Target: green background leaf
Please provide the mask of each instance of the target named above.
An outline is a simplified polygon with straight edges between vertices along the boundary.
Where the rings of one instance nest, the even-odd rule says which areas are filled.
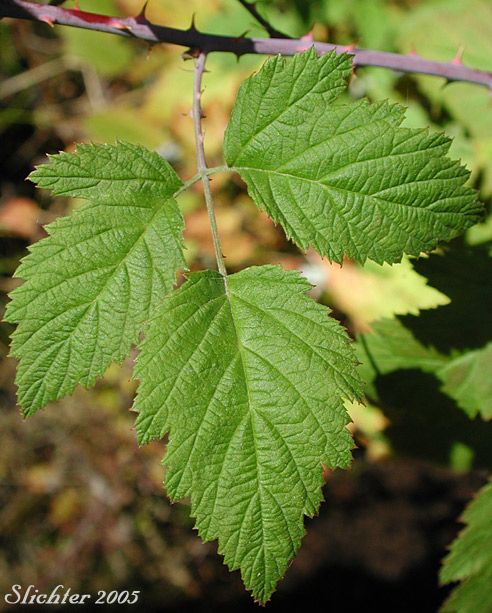
[[[471,419],[478,415],[487,420],[492,418],[492,345],[489,340],[492,333],[490,314],[492,306],[492,259],[489,254],[487,245],[468,247],[455,245],[443,254],[433,254],[414,263],[417,272],[428,278],[429,284],[450,298],[450,302],[435,309],[422,310],[417,318],[411,315],[374,322],[372,333],[362,335],[358,344],[359,358],[362,362],[362,377],[367,382],[367,394],[377,396],[374,383],[377,376],[403,370],[417,369],[434,374],[440,382],[440,389],[456,403]]]
[[[491,517],[492,501],[492,483],[489,482],[477,495],[475,499],[469,507],[463,514],[461,520],[466,526],[454,542],[441,570],[440,579],[443,584],[461,580],[462,583],[454,589],[451,595],[441,609],[442,613],[489,613],[492,609],[492,521]]]
[[[65,54],[70,58],[75,58],[82,66],[94,68],[99,75],[112,77],[123,74],[129,67],[134,59],[135,51],[135,46],[129,41],[117,36],[108,37],[92,31],[74,28],[62,28],[59,33],[63,40]],[[113,0],[84,0],[82,10],[88,12],[104,15],[117,15],[118,11]],[[72,3],[65,2],[65,7],[69,8]]]
[[[352,68],[351,57],[345,54],[329,53],[318,59],[314,48],[295,56],[289,64],[279,56],[267,61],[259,72],[242,83],[225,137],[224,147],[227,164],[241,174],[254,201],[285,229],[286,235],[305,250],[311,245],[321,255],[341,263],[344,254],[363,262],[369,257],[379,263],[400,261],[404,253],[416,255],[433,249],[439,240],[450,240],[481,219],[482,208],[472,190],[464,185],[469,173],[457,162],[446,157],[451,142],[443,134],[429,134],[427,130],[402,128],[403,107],[381,103],[369,105],[366,100],[345,104],[335,102],[346,86],[346,80]]]
[[[452,60],[461,50],[464,65],[486,71],[492,71],[492,5],[489,0],[434,0],[422,3],[404,19],[400,22],[400,30],[395,37],[398,50],[406,54],[415,49],[422,57],[446,62]],[[415,75],[419,90],[424,93],[430,101],[434,116],[442,108],[452,118],[459,120],[460,124],[465,127],[470,143],[472,162],[479,166],[483,175],[481,189],[483,196],[490,196],[492,192],[492,174],[490,162],[490,153],[492,149],[492,114],[490,110],[490,95],[486,88],[478,87],[472,84],[457,82],[444,86],[444,79],[420,75]],[[435,27],[436,23],[445,24],[446,35],[442,36],[442,30]]]

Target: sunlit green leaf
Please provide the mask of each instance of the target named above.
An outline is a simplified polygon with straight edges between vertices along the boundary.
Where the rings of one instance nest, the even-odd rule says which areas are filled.
[[[207,270],[189,275],[188,282],[162,302],[149,323],[134,374],[141,382],[134,409],[139,413],[136,426],[140,443],[169,434],[169,443],[164,461],[167,468],[165,484],[173,501],[190,495],[197,529],[204,540],[219,539],[219,549],[231,569],[240,568],[245,585],[261,603],[267,600],[299,547],[304,532],[303,515],[315,515],[322,498],[322,463],[331,467],[350,466],[352,441],[346,427],[348,420],[342,398],[361,398],[360,382],[354,370],[354,355],[342,326],[328,316],[328,310],[304,295],[311,286],[295,272],[269,266],[247,269],[226,278]]]
[[[337,102],[352,68],[351,55],[330,53],[318,58],[313,48],[296,56],[289,64],[279,56],[267,61],[258,73],[242,83],[225,137],[224,149],[228,165],[239,172],[256,204],[282,225],[287,235],[304,250],[311,246],[329,259],[341,262],[345,254],[362,262],[369,258],[379,263],[400,261],[403,253],[416,255],[434,248],[439,240],[450,240],[478,221],[483,211],[475,194],[465,183],[469,173],[457,162],[446,157],[451,142],[443,134],[430,134],[427,130],[402,128],[403,107],[384,103],[370,104],[365,100],[345,104]]]
[[[8,305],[6,320],[19,324],[12,337],[11,354],[20,360],[17,373],[18,397],[26,416],[48,403],[72,392],[78,383],[88,387],[101,375],[113,360],[119,362],[126,356],[132,343],[136,342],[142,326],[158,303],[173,287],[178,267],[183,267],[182,240],[183,221],[173,196],[182,187],[182,182],[167,163],[156,154],[143,148],[125,143],[114,145],[80,145],[76,154],[63,153],[51,157],[51,163],[40,166],[30,176],[40,187],[50,188],[54,194],[90,199],[71,216],[59,219],[45,228],[50,235],[33,246],[15,274],[26,282],[11,293],[12,302]]]

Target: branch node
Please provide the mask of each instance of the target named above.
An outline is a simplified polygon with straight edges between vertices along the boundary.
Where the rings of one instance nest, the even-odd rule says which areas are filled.
[[[182,55],[182,59],[186,61],[186,60],[195,59],[199,57],[200,53],[200,49],[196,48],[198,47],[194,47],[186,50]]]

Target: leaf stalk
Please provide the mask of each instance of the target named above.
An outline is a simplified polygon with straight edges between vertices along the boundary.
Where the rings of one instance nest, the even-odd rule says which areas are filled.
[[[220,241],[214,206],[210,184],[209,173],[206,163],[204,148],[204,138],[201,121],[202,119],[201,98],[202,92],[202,79],[205,68],[206,52],[201,51],[197,57],[194,75],[193,100],[193,110],[192,112],[194,125],[198,173],[201,177],[204,188],[204,193],[212,235],[214,248],[218,269],[221,275],[227,277],[227,272],[225,262],[221,249]]]

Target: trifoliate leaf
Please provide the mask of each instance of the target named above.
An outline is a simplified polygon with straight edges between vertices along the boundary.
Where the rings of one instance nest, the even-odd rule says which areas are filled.
[[[349,420],[341,398],[361,398],[361,387],[354,369],[354,355],[342,326],[328,316],[328,310],[304,295],[311,285],[294,271],[284,271],[278,266],[248,268],[225,279],[218,272],[206,271],[190,274],[187,282],[159,305],[149,323],[136,365],[135,375],[141,382],[134,409],[139,413],[136,427],[141,444],[169,433],[169,442],[164,462],[167,467],[165,484],[173,501],[191,495],[192,513],[203,540],[219,539],[219,549],[231,569],[240,568],[246,586],[260,602],[267,601],[297,550],[304,532],[303,515],[313,516],[322,500],[322,465],[348,467],[351,459],[351,438],[345,426]]]
[[[399,263],[403,253],[416,255],[433,249],[438,241],[451,239],[479,220],[483,210],[473,191],[464,185],[470,173],[457,162],[446,157],[451,142],[443,134],[430,134],[426,129],[410,129],[399,127],[403,117],[403,108],[385,103],[370,104],[365,100],[345,104],[337,101],[352,69],[352,56],[332,52],[318,59],[314,48],[295,56],[289,65],[279,56],[267,61],[259,72],[242,83],[225,137],[224,150],[228,165],[239,172],[256,204],[282,225],[288,237],[305,250],[310,245],[323,256],[341,263],[344,253],[362,262],[369,258],[379,262]]]
[[[441,610],[444,613],[489,613],[492,609],[492,485],[490,481],[478,494],[476,498],[462,516],[461,521],[467,525],[453,543],[440,574],[440,579],[443,584],[461,580],[460,585],[455,588]]]
[[[71,216],[59,219],[46,227],[49,236],[33,246],[15,274],[26,282],[12,292],[5,319],[19,325],[12,338],[11,354],[20,360],[17,373],[18,397],[26,416],[52,401],[72,392],[78,383],[88,387],[101,375],[113,360],[119,362],[126,356],[132,343],[136,342],[142,325],[159,302],[173,287],[178,267],[184,267],[182,252],[183,220],[173,196],[183,184],[169,165],[158,155],[140,147],[124,143],[113,145],[80,145],[76,154],[63,153],[51,157],[51,164],[42,165],[31,174],[31,179],[58,195],[76,196],[90,199]]]

